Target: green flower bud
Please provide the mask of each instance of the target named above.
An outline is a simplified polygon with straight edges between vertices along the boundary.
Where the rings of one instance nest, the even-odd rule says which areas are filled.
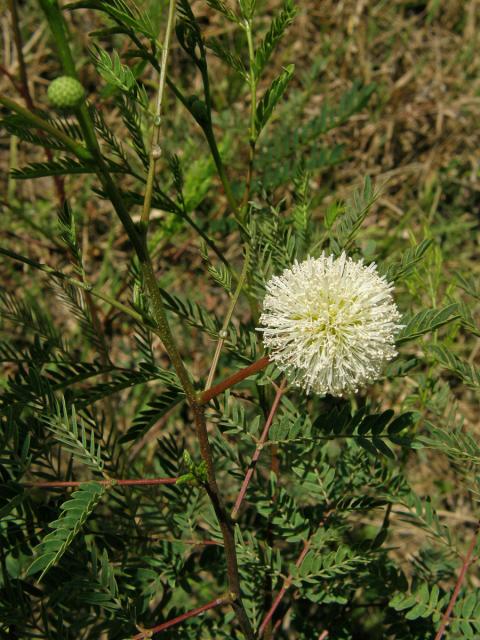
[[[65,76],[60,76],[51,82],[48,88],[47,94],[50,101],[53,106],[59,109],[67,110],[76,108],[83,102],[85,95],[84,89],[80,82],[73,77]]]

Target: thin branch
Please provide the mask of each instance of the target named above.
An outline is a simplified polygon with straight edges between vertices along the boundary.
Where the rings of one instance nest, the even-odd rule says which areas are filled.
[[[161,155],[160,138],[160,130],[162,119],[162,109],[163,99],[166,81],[166,74],[170,42],[172,32],[175,18],[175,10],[176,4],[175,0],[170,0],[167,23],[162,51],[162,57],[160,70],[160,74],[153,128],[152,141],[150,153],[150,160],[147,178],[141,221],[147,230],[151,209],[154,182],[156,166],[157,162]]]
[[[449,618],[457,600],[468,569],[473,560],[473,553],[477,543],[480,532],[480,523],[477,523],[472,539],[470,543],[459,573],[456,585],[446,610],[442,618],[441,624],[436,635],[434,640],[441,640],[449,623]]]
[[[286,592],[291,586],[292,577],[291,573],[285,580],[279,592],[273,602],[269,610],[265,616],[258,630],[258,639],[262,636],[267,626],[281,602]],[[295,564],[296,568],[300,567],[310,547],[310,540],[305,540],[303,548]]]
[[[104,486],[148,486],[174,484],[178,481],[178,478],[172,477],[168,477],[164,478],[153,478],[131,479],[113,479],[101,480],[93,479],[86,481],[34,481],[21,483],[23,487],[36,488],[61,488],[76,487],[84,485],[88,482],[92,481]]]
[[[220,179],[224,188],[228,203],[235,215],[238,216],[238,205],[233,194],[233,191],[220,154],[211,122],[206,125],[199,122],[193,113],[187,98],[178,88],[173,80],[167,76],[166,83],[170,89],[199,125],[203,131],[208,144]],[[141,43],[132,31],[129,36],[136,45],[139,51],[144,51],[145,56],[156,70],[160,72],[160,66],[155,56],[144,49]],[[210,102],[209,91],[208,74],[202,71],[202,78],[204,82],[206,104]]]
[[[248,270],[250,261],[250,248],[247,246],[243,267],[234,293],[228,308],[221,330],[219,334],[220,338],[217,344],[215,352],[206,383],[205,390],[207,390],[211,387],[215,374],[219,359],[227,334],[227,330],[236,305],[239,297],[244,285]]]
[[[220,597],[202,606],[192,610],[168,621],[149,629],[147,629],[138,634],[133,636],[132,640],[140,640],[144,638],[151,638],[155,633],[159,633],[188,619],[199,615],[211,609],[229,603],[229,599],[225,597]]]
[[[257,80],[255,66],[255,54],[253,41],[252,26],[251,20],[247,20],[245,24],[245,30],[247,39],[249,54],[249,81],[251,97],[250,120],[249,143],[249,157],[245,190],[242,205],[242,215],[245,215],[250,196],[251,186],[253,174],[253,167],[255,156],[255,150],[257,138],[256,116],[257,108]]]
[[[252,375],[264,369],[270,362],[268,356],[265,356],[241,370],[214,386],[200,394],[199,400],[202,404],[206,404],[212,399],[224,392],[224,391]]]
[[[211,501],[222,532],[224,544],[224,551],[231,606],[247,640],[254,640],[254,632],[242,602],[240,581],[233,523],[226,510],[217,484],[213,454],[208,435],[204,408],[195,390],[172,333],[165,310],[153,267],[143,235],[142,253],[139,257],[142,264],[142,273],[145,287],[149,294],[151,303],[151,312],[161,334],[162,341],[180,380],[193,414],[195,429],[201,454],[206,466],[207,481],[205,487]],[[149,167],[142,217],[145,233],[147,229],[151,205],[151,192],[148,187],[149,180],[153,186],[154,156],[154,147]],[[171,30],[173,23],[175,1],[170,0],[170,8],[169,21]],[[160,72],[166,74],[166,64]],[[160,135],[157,127],[156,135]]]
[[[277,391],[259,441],[257,443],[255,451],[253,455],[237,498],[233,509],[230,516],[235,520],[237,518],[238,512],[246,494],[249,484],[267,437],[276,412],[280,404],[281,398],[285,390],[286,385],[286,381],[283,381]]]

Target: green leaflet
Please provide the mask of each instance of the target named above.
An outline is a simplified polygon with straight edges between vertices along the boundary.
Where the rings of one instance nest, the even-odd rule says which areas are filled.
[[[293,75],[295,66],[292,64],[287,66],[277,78],[273,82],[262,98],[257,106],[256,119],[256,135],[258,136],[269,120],[272,114],[274,109],[282,97]]]
[[[57,411],[56,415],[48,416],[44,416],[44,422],[47,429],[51,431],[56,439],[62,446],[64,450],[72,454],[76,460],[88,467],[93,471],[100,472],[103,470],[102,450],[100,442],[96,443],[95,438],[95,434],[93,428],[88,435],[83,420],[78,424],[77,416],[74,405],[69,409],[66,404],[65,400],[62,396],[62,404],[57,406]]]
[[[226,18],[230,21],[237,23],[239,20],[238,16],[231,10],[223,0],[206,0],[208,5],[213,9],[219,12]]]
[[[400,261],[394,264],[389,266],[385,274],[386,280],[394,282],[405,279],[414,269],[414,268],[424,257],[428,250],[432,245],[432,240],[428,239],[425,239],[418,244],[406,250],[403,254]]]
[[[403,320],[405,327],[400,331],[395,342],[399,345],[422,336],[443,326],[459,318],[457,303],[452,303],[440,309],[430,309],[424,310],[412,316],[407,315]]]
[[[464,361],[443,345],[435,345],[430,348],[431,353],[435,356],[436,360],[445,368],[449,370],[459,377],[462,381],[470,387],[476,389],[480,388],[480,370],[472,364]]]
[[[430,618],[438,630],[444,612],[451,598],[451,593],[439,588],[436,584],[432,585],[424,582],[410,592],[397,593],[389,602],[389,606],[404,615],[406,620],[411,621]],[[448,632],[454,637],[460,637],[466,640],[475,640],[480,630],[480,599],[477,592],[462,590],[452,610],[448,623]]]
[[[105,493],[106,489],[97,483],[90,482],[80,486],[72,495],[71,498],[61,505],[62,514],[58,519],[50,523],[51,532],[45,536],[41,542],[35,549],[36,558],[28,568],[27,575],[33,575],[41,571],[38,581],[42,579],[49,569],[59,561],[72,543],[74,539]]]
[[[134,3],[123,0],[109,0],[107,3],[102,0],[79,0],[81,1],[71,3],[66,6],[67,9],[72,10],[86,8],[105,12],[118,24],[122,25],[130,29],[137,30],[148,38],[155,39],[157,35],[154,29],[148,14],[139,10]]]
[[[254,76],[258,79],[266,67],[275,48],[282,38],[287,28],[294,20],[297,10],[292,0],[285,0],[284,4],[281,10],[273,19],[266,35],[256,50],[253,70]]]
[[[80,174],[95,174],[98,169],[95,163],[85,161],[81,162],[70,158],[61,158],[55,161],[31,163],[20,169],[13,169],[10,174],[14,179],[23,180],[38,178],[48,176],[56,176]],[[112,162],[108,162],[109,170],[113,173],[125,173],[129,170]]]
[[[331,247],[335,255],[339,255],[343,250],[348,251],[371,207],[377,199],[380,194],[375,190],[370,177],[366,176],[364,180],[363,189],[354,191],[352,197],[347,200],[344,206],[343,210],[335,208],[335,217],[331,216],[327,224],[332,227]]]
[[[126,433],[120,437],[119,442],[124,443],[137,440],[144,436],[153,425],[164,415],[185,399],[185,395],[183,391],[180,387],[171,385],[165,391],[149,402],[147,406],[136,415],[132,425]]]

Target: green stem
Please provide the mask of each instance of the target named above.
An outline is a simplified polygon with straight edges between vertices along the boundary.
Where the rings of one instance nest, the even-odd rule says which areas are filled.
[[[257,109],[257,84],[258,80],[255,68],[255,54],[252,30],[252,18],[246,18],[244,25],[248,45],[249,61],[249,70],[248,79],[250,88],[251,98],[249,135],[249,156],[245,186],[240,213],[241,222],[244,227],[247,216],[253,175],[253,169],[257,137],[257,127],[256,123]],[[253,321],[257,323],[259,315],[258,304],[254,298],[248,295],[249,303]],[[249,289],[251,284],[251,279],[247,273]]]
[[[93,161],[93,156],[82,144],[80,144],[63,132],[59,130],[49,122],[20,105],[3,94],[0,94],[0,103],[32,124],[32,126],[48,133],[59,141],[81,160],[88,161]]]
[[[208,437],[204,408],[201,400],[197,395],[175,344],[166,316],[158,285],[150,263],[144,263],[142,267],[144,281],[151,300],[152,308],[152,314],[161,333],[163,342],[183,387],[193,414],[196,433],[200,448],[201,455],[206,464],[207,474],[207,482],[206,489],[215,511],[223,535],[227,574],[232,605],[246,638],[250,640],[254,639],[253,630],[247,616],[241,600],[241,593],[233,523],[223,504],[217,484],[212,451]]]
[[[204,123],[199,122],[193,113],[187,99],[171,79],[167,75],[166,82],[169,88],[197,122],[202,129],[209,145],[219,177],[221,181],[230,207],[236,215],[239,208],[234,196],[233,191],[220,154],[211,122],[207,127]],[[156,58],[145,50],[140,41],[132,33],[129,35],[140,51],[144,51],[149,61],[156,70],[160,72],[160,67]],[[208,108],[208,112],[211,113],[211,101],[208,77],[208,71],[202,69],[202,77],[204,85],[206,103]]]
[[[196,393],[193,384],[187,371],[177,347],[169,324],[158,284],[150,260],[141,263],[142,274],[145,286],[150,299],[152,316],[159,331],[165,348],[174,367],[190,404],[197,404]]]
[[[245,24],[245,28],[248,46],[249,58],[249,81],[251,97],[250,122],[249,139],[249,157],[245,190],[242,205],[242,216],[245,216],[250,196],[251,186],[253,174],[253,167],[257,137],[256,115],[257,109],[257,77],[255,67],[255,54],[253,42],[252,25],[251,20],[246,20]]]
[[[207,491],[211,500],[223,534],[227,574],[232,605],[243,632],[247,640],[254,640],[254,633],[241,600],[240,582],[235,544],[233,523],[223,505],[216,481],[212,452],[208,437],[204,409],[200,398],[196,393],[186,368],[179,352],[169,325],[159,288],[145,241],[139,234],[127,210],[116,185],[113,181],[103,160],[89,112],[84,105],[76,112],[88,148],[97,161],[97,174],[119,217],[133,245],[139,260],[146,290],[149,296],[152,314],[165,348],[180,380],[194,417],[195,428],[202,456],[206,463],[207,473]],[[39,0],[55,37],[60,58],[66,72],[77,78],[75,67],[68,43],[66,29],[57,0]]]
[[[253,42],[252,27],[251,23],[248,19],[245,24],[245,28],[248,46],[249,58],[249,82],[251,94],[250,126],[250,141],[255,144],[257,135],[256,126],[256,107],[257,79],[255,69],[255,54]]]
[[[152,198],[156,164],[161,155],[160,140],[160,135],[161,119],[163,99],[166,81],[166,73],[171,35],[173,28],[175,16],[175,10],[176,4],[175,0],[170,0],[167,23],[163,47],[159,82],[153,128],[152,142],[150,152],[150,161],[146,185],[145,195],[141,220],[146,234],[148,226],[151,209]]]
[[[245,258],[241,274],[238,281],[237,286],[229,306],[219,335],[220,338],[217,344],[215,353],[212,362],[205,388],[205,390],[209,389],[212,385],[219,358],[227,335],[227,330],[237,302],[245,282],[249,266],[250,258],[250,247],[247,245]]]
[[[64,72],[72,77],[77,78],[76,66],[70,49],[69,40],[69,34],[59,6],[57,0],[39,0],[39,3],[47,19]]]

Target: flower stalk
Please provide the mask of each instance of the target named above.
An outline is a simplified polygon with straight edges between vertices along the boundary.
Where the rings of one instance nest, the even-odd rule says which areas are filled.
[[[264,356],[257,361],[225,379],[219,383],[199,394],[199,402],[202,404],[206,404],[212,399],[224,392],[227,389],[237,384],[247,378],[265,369],[270,362],[269,356]]]

